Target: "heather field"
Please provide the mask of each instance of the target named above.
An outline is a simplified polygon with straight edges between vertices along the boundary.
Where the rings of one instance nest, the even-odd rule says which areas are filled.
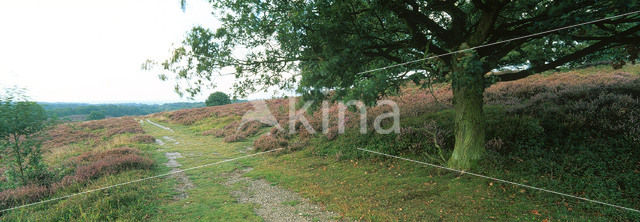
[[[0,200],[3,209],[60,197],[128,181],[155,174],[159,170],[156,162],[158,158],[151,152],[153,140],[143,139],[149,137],[137,121],[130,117],[74,123],[64,123],[54,126],[45,133],[43,147],[44,159],[49,168],[49,177],[40,184],[35,184],[19,187],[1,187]],[[102,192],[96,192],[71,198],[3,213],[2,219],[6,221],[30,221],[37,220],[52,221],[71,220],[94,221],[119,219],[124,220],[136,220],[152,214],[155,201],[152,191],[158,187],[154,183],[140,183],[124,187],[118,187]]]
[[[523,187],[372,154],[356,149],[361,148],[444,166],[454,147],[452,93],[448,85],[434,85],[433,89],[421,88],[410,84],[394,95],[385,98],[396,102],[400,109],[400,133],[375,134],[372,124],[375,117],[391,110],[388,106],[368,107],[364,135],[359,127],[361,119],[356,109],[347,109],[344,134],[340,132],[338,113],[343,107],[337,103],[330,103],[327,115],[317,110],[303,113],[316,133],[309,133],[302,124],[293,124],[297,133],[289,134],[289,99],[275,99],[264,101],[280,128],[258,121],[243,122],[243,115],[255,108],[251,102],[165,112],[139,116],[59,124],[49,128],[43,138],[43,158],[50,172],[45,182],[18,187],[7,186],[0,177],[0,210],[55,198],[61,199],[0,213],[0,221],[271,221],[288,218],[305,221],[639,221],[640,213]],[[486,139],[486,159],[471,171],[479,174],[640,210],[640,65],[628,65],[615,70],[608,66],[542,73],[519,80],[494,84],[485,90]],[[168,175],[101,190],[95,189],[166,173]],[[329,116],[328,130],[322,133],[322,115]],[[273,150],[277,152],[247,157],[243,156]],[[391,126],[392,120],[381,121],[383,128]],[[70,197],[65,196],[85,191],[92,192]],[[244,157],[235,161],[219,162],[239,157]],[[211,165],[182,172],[205,164]]]

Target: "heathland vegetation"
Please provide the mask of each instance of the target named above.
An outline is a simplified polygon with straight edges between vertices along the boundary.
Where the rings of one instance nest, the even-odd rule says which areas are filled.
[[[9,102],[2,103],[0,138],[1,142],[0,220],[100,221],[111,220],[168,220],[261,221],[260,209],[274,209],[263,203],[268,196],[253,187],[254,181],[295,191],[330,212],[337,220],[390,221],[551,221],[640,221],[640,66],[635,65],[639,56],[640,20],[637,1],[526,0],[420,1],[279,1],[223,0],[210,2],[221,23],[216,31],[197,25],[165,61],[148,61],[143,67],[151,70],[157,64],[165,73],[158,76],[165,81],[173,74],[176,93],[194,95],[215,84],[222,70],[233,69],[235,95],[241,97],[263,89],[297,90],[300,96],[242,103],[207,102],[208,107],[190,108],[204,104],[178,104],[174,106],[110,105],[55,109],[45,107],[53,116],[90,115],[95,119],[124,115],[141,115],[80,122],[43,123],[47,118],[37,104]],[[295,207],[307,199],[269,204]],[[278,151],[243,159],[235,158],[262,151]],[[294,215],[317,221],[311,214],[295,211]],[[256,109],[263,107],[268,115],[260,117]],[[587,66],[604,62],[612,66]]]
[[[149,150],[154,140],[145,134],[137,121],[129,117],[122,117],[109,119],[76,123],[61,123],[50,127],[38,137],[42,142],[42,163],[45,169],[40,169],[40,174],[47,173],[47,180],[40,180],[41,177],[31,178],[25,183],[11,183],[11,165],[4,165],[0,170],[3,174],[0,178],[0,208],[4,209],[84,191],[88,188],[104,185],[109,185],[150,175],[154,166]],[[51,205],[35,207],[33,211],[4,215],[3,220],[11,221],[29,218],[40,220],[102,220],[110,218],[140,218],[152,210],[149,206],[136,206],[137,203],[148,203],[151,193],[151,187],[141,187],[146,185],[137,184],[130,187],[113,190],[114,194],[107,198],[97,195],[89,195],[66,202],[56,202]],[[7,157],[11,157],[12,153],[3,151],[2,160],[7,162]],[[90,200],[103,200],[96,202]]]
[[[486,159],[474,171],[482,174],[634,208],[640,208],[640,194],[637,189],[640,185],[639,125],[640,113],[640,69],[636,66],[630,66],[622,70],[613,70],[609,67],[591,68],[560,72],[537,74],[521,80],[495,84],[484,92],[487,124]],[[415,159],[443,166],[454,149],[454,113],[452,105],[452,92],[449,85],[436,85],[433,91],[410,85],[406,86],[395,96],[388,97],[399,104],[401,112],[401,133],[383,135],[375,133],[371,126],[372,118],[381,113],[390,111],[389,107],[373,107],[367,109],[369,127],[364,135],[360,134],[358,112],[348,112],[346,119],[347,129],[344,135],[338,134],[338,104],[331,105],[329,130],[326,134],[312,135],[299,123],[295,125],[297,133],[291,136],[288,121],[288,101],[284,99],[268,100],[267,104],[284,131],[272,127],[269,133],[260,135],[253,143],[256,150],[261,151],[284,147],[289,152],[299,151],[325,158],[356,162],[379,162],[380,158],[355,149],[362,148]],[[247,103],[155,114],[154,118],[171,123],[190,126],[195,132],[222,138],[227,142],[241,141],[261,131],[262,123],[246,124],[240,129],[241,115],[250,109]],[[497,186],[515,196],[507,203],[513,203],[517,200],[534,200],[548,204],[532,210],[543,212],[551,218],[605,218],[616,220],[626,220],[640,216],[636,213],[528,190],[519,187],[487,181],[483,186]],[[316,132],[322,132],[321,111],[305,114]],[[438,192],[417,192],[409,197],[426,201],[440,198]],[[357,210],[349,216],[366,215],[363,209],[347,207],[346,210]],[[327,198],[326,194],[306,191],[319,198]],[[373,190],[371,196],[354,198],[374,198]],[[318,181],[315,186],[326,187]],[[343,183],[350,183],[349,179],[344,178]],[[438,172],[449,177],[450,173]],[[300,183],[289,181],[294,186]],[[397,201],[398,206],[405,204]],[[279,176],[271,179],[279,180]]]
[[[366,133],[361,135],[359,113],[347,109],[344,134],[338,133],[338,103],[329,106],[329,131],[322,133],[321,110],[303,113],[318,134],[310,134],[300,122],[294,125],[297,133],[289,134],[288,99],[274,99],[265,101],[281,128],[254,121],[242,124],[242,115],[254,108],[249,102],[157,113],[145,117],[172,127],[177,134],[147,124],[143,130],[140,122],[128,117],[56,125],[46,130],[47,138],[43,144],[43,160],[52,176],[47,184],[32,184],[1,188],[0,203],[6,208],[160,173],[168,169],[156,163],[166,161],[154,139],[174,134],[181,142],[168,149],[194,155],[181,161],[189,167],[207,163],[251,145],[258,151],[286,148],[275,155],[214,169],[187,174],[197,188],[186,192],[196,199],[171,200],[172,178],[157,178],[163,182],[142,182],[2,214],[4,220],[36,218],[54,220],[92,219],[96,220],[162,218],[184,219],[199,218],[241,220],[255,217],[248,206],[233,202],[232,189],[221,185],[220,176],[234,172],[234,167],[249,166],[256,168],[246,176],[264,179],[297,192],[345,218],[368,220],[505,220],[517,218],[525,220],[638,220],[637,213],[484,179],[465,176],[412,163],[385,158],[357,150],[361,148],[400,156],[443,166],[454,149],[454,119],[451,87],[445,84],[435,85],[431,91],[408,83],[395,95],[386,97],[400,105],[401,133],[375,134],[370,118],[390,110],[388,106],[369,107]],[[638,188],[640,179],[639,151],[640,70],[638,66],[628,66],[619,70],[603,67],[537,74],[521,80],[493,85],[485,91],[485,110],[487,121],[486,158],[472,172],[637,209],[640,205]],[[221,211],[212,211],[196,202],[208,203],[220,207]],[[387,129],[393,121],[389,118],[381,123]],[[171,213],[173,209],[181,212],[181,216]]]

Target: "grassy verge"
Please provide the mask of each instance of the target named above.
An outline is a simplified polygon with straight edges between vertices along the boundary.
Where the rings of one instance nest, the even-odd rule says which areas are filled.
[[[221,175],[242,167],[253,166],[256,161],[264,157],[254,157],[250,159],[244,159],[185,172],[193,184],[193,188],[186,191],[188,198],[179,200],[173,198],[175,192],[172,188],[162,196],[163,201],[156,214],[150,219],[154,221],[262,221],[254,212],[252,205],[238,203],[234,197],[230,194],[234,187],[229,187],[222,185],[225,180]],[[245,148],[252,144],[252,139],[248,139],[244,142],[224,143],[222,138],[215,138],[211,136],[201,136],[198,129],[194,129],[194,126],[185,126],[159,122],[173,129],[175,133],[147,124],[142,125],[146,132],[155,137],[161,139],[168,137],[179,142],[178,144],[169,142],[164,145],[159,153],[170,152],[180,152],[184,158],[177,159],[183,169],[199,166],[249,154]]]
[[[169,184],[151,180],[116,187],[109,189],[92,192],[63,199],[26,207],[10,211],[0,217],[4,221],[121,221],[136,221],[148,219],[158,211],[160,201],[157,194],[158,191],[169,190]],[[150,170],[132,170],[104,176],[90,181],[87,185],[73,185],[62,189],[46,199],[52,199],[122,183],[155,175],[166,171],[165,167],[157,166]],[[153,159],[160,160],[165,157],[156,155]]]
[[[528,190],[483,179],[460,175],[445,171],[421,166],[408,162],[373,158],[348,160],[337,160],[333,157],[320,157],[306,150],[271,158],[263,162],[247,175],[257,178],[264,178],[274,183],[295,191],[312,200],[325,204],[330,211],[340,212],[343,216],[370,221],[432,221],[436,220],[455,221],[475,221],[498,220],[523,221],[553,219],[558,220],[599,220],[573,209],[577,203],[571,199],[560,202],[549,194]],[[606,217],[600,220],[606,221]]]

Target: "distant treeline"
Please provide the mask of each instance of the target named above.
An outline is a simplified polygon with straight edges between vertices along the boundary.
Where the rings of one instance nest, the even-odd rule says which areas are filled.
[[[76,118],[69,118],[73,120],[84,120],[85,118],[78,119],[77,116],[87,116],[93,113],[102,114],[107,117],[115,117],[135,115],[144,115],[159,112],[194,108],[205,107],[205,102],[184,102],[160,104],[147,104],[131,103],[109,104],[68,103],[57,103],[39,102],[47,112],[50,117],[55,117],[61,119],[65,119],[65,117],[71,117],[76,116]],[[232,100],[232,103],[248,102],[246,100]]]
[[[68,116],[83,115],[88,115],[92,113],[100,113],[108,117],[116,117],[132,115],[144,115],[152,113],[175,110],[182,109],[196,108],[205,106],[204,102],[196,102],[192,103],[184,102],[178,103],[156,104],[139,104],[135,103],[115,104],[97,104],[75,103],[40,103],[51,117],[63,118]]]

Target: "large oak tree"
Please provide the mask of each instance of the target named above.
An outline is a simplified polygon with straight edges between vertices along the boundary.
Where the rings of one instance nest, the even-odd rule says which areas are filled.
[[[177,91],[198,94],[201,86],[213,83],[223,68],[234,67],[237,80],[235,85],[236,93],[241,96],[267,86],[295,87],[307,98],[324,97],[327,90],[336,92],[329,94],[335,99],[363,99],[369,102],[387,94],[397,91],[404,82],[412,80],[421,84],[434,79],[451,82],[454,95],[455,123],[455,147],[448,165],[458,168],[469,168],[483,155],[485,140],[483,108],[483,90],[494,81],[509,81],[561,66],[568,66],[601,59],[611,60],[636,59],[640,24],[640,15],[632,12],[639,9],[639,2],[631,0],[593,1],[585,0],[543,1],[527,0],[437,0],[430,1],[404,0],[345,0],[341,1],[321,0],[294,1],[278,0],[216,0],[210,2],[222,24],[216,31],[197,26],[189,33],[182,46],[174,50],[173,56],[162,63],[162,67],[184,83],[175,87]],[[503,75],[486,75],[489,71],[508,69],[513,71]],[[599,20],[579,27],[573,25]],[[567,26],[573,27],[555,31],[550,30]],[[429,59],[425,58],[443,54],[447,55]],[[624,15],[604,20],[600,19],[618,15]]]

